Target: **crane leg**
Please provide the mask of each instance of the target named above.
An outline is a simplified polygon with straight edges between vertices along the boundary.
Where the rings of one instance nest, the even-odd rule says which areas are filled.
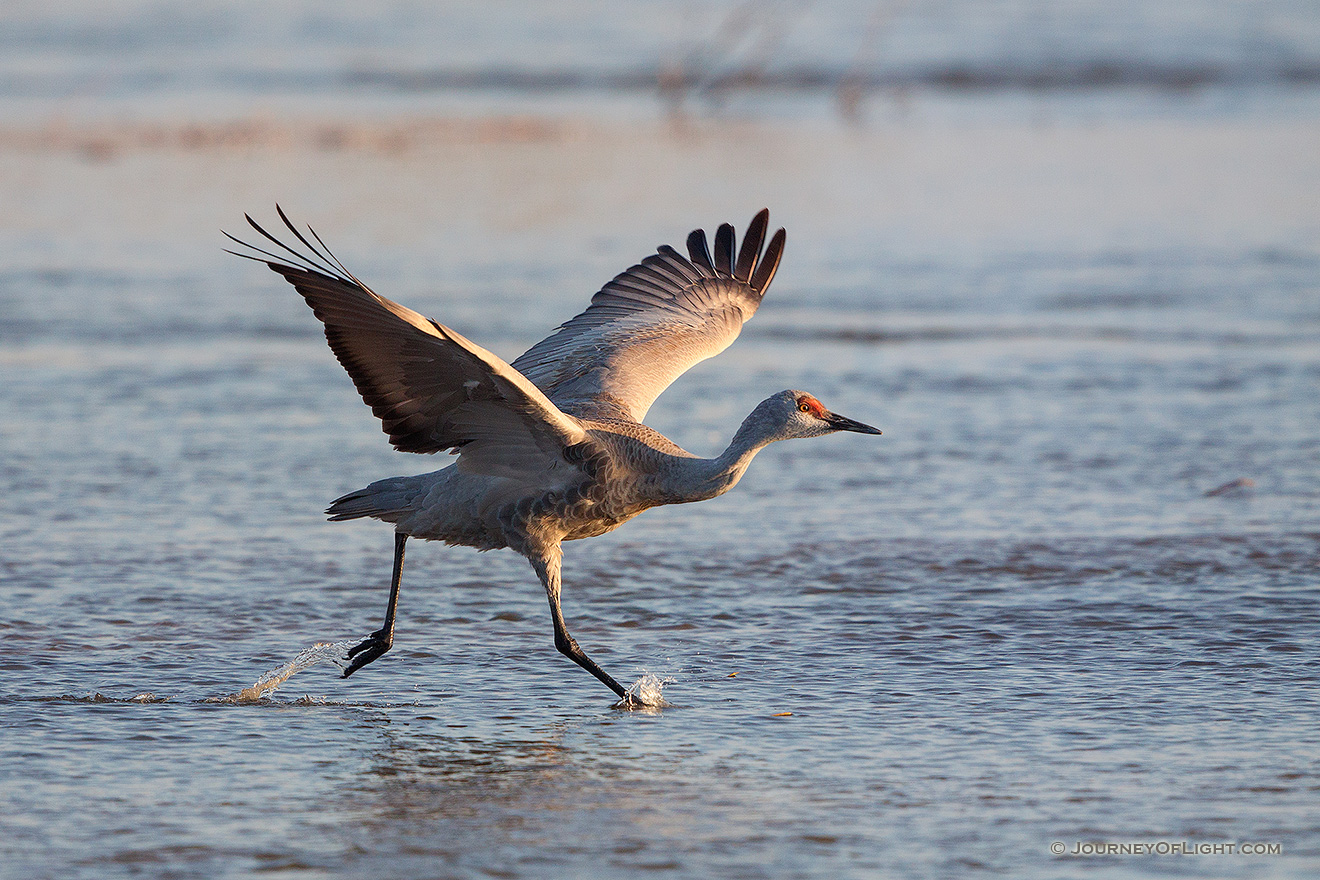
[[[582,668],[590,673],[614,692],[621,700],[615,707],[634,707],[642,705],[630,693],[585,653],[569,633],[562,613],[560,601],[560,567],[557,553],[547,559],[531,559],[532,563],[547,592],[554,629],[554,638],[556,649]]]
[[[342,674],[346,678],[359,669],[377,659],[389,650],[392,645],[397,605],[400,586],[405,544],[407,535],[396,531],[394,558],[390,594],[383,626],[347,652],[347,657],[352,661]]]

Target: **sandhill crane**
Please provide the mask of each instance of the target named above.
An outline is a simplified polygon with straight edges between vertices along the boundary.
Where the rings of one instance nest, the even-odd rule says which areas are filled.
[[[295,250],[246,217],[254,229],[289,257],[228,237],[259,255],[231,252],[266,264],[293,284],[324,324],[328,343],[398,450],[417,453],[456,452],[457,462],[433,473],[383,479],[335,500],[326,511],[333,522],[369,516],[395,525],[395,542],[390,592],[383,625],[348,652],[347,678],[391,649],[406,540],[411,537],[486,550],[508,547],[528,558],[549,599],[556,648],[609,687],[626,707],[639,701],[584,653],[567,629],[560,606],[562,542],[605,534],[652,506],[712,499],[734,487],[758,451],[774,441],[846,431],[879,435],[874,428],[830,412],[813,395],[789,389],[761,401],[740,426],[725,452],[711,459],[695,457],[641,422],[656,397],[688,368],[728,347],[755,312],[780,263],[786,232],[780,228],[763,249],[769,211],[756,213],[735,259],[734,229],[728,223],[719,226],[711,255],[703,229],[687,236],[687,259],[667,245],[616,277],[595,294],[588,308],[509,364],[453,330],[373,292],[344,267],[311,229],[313,245],[276,205],[280,219],[306,251]]]

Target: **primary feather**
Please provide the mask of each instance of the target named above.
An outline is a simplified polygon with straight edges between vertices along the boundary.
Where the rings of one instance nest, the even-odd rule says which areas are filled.
[[[308,267],[271,260],[264,261],[293,285],[323,323],[328,343],[398,450],[421,453],[458,450],[460,470],[492,476],[520,477],[532,483],[567,464],[563,450],[588,440],[579,420],[560,411],[536,386],[506,362],[447,327],[372,291],[340,266],[328,252],[319,261],[295,253]],[[250,224],[265,237],[276,240],[249,217]],[[280,212],[283,220],[301,241],[308,243]]]
[[[704,230],[695,230],[688,238],[689,259],[667,246],[615,277],[594,296],[589,307],[515,360],[511,365],[538,386],[562,411],[584,418],[618,418],[641,422],[658,395],[690,367],[722,351],[736,339],[744,322],[755,313],[782,257],[786,232],[778,230],[762,254],[769,211],[763,210],[753,217],[736,267],[733,263],[734,228],[724,223],[716,234],[716,259],[710,257]]]

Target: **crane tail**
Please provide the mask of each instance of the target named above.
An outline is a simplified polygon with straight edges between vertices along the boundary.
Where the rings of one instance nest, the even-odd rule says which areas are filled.
[[[416,479],[411,477],[395,477],[375,482],[366,487],[347,494],[335,500],[326,511],[330,521],[336,522],[368,517],[394,523],[415,509],[415,501],[422,495]]]

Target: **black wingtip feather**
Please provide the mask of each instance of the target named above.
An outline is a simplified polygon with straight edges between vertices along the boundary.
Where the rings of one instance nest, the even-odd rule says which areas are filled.
[[[336,267],[342,273],[341,277],[363,286],[346,268],[333,254],[312,227],[308,226],[308,231],[320,246],[320,250],[304,237],[289,219],[277,202],[275,206],[278,215],[285,225],[296,237],[332,271]]]
[[[314,260],[294,250],[267,231],[249,215],[245,213],[244,216],[249,225],[262,236],[293,257],[296,262],[295,266],[304,267],[310,271],[334,274],[333,268],[319,264]],[[287,259],[237,239],[225,233],[231,239],[255,251],[266,255],[274,260],[281,261]],[[320,254],[313,249],[319,258]],[[276,268],[272,263],[271,268]]]
[[[773,278],[782,257],[786,234],[783,228],[778,229],[763,252],[769,219],[769,208],[762,208],[751,220],[735,260],[735,230],[731,224],[725,223],[718,227],[715,237],[713,259],[704,229],[695,229],[687,237],[687,247],[691,264],[700,271],[731,277],[748,285],[759,294],[763,294]]]
[[[714,273],[715,269],[710,253],[706,235],[704,229],[696,229],[691,232],[687,239],[687,246],[692,263],[702,269]]]
[[[265,263],[273,270],[288,277],[286,269],[309,273],[356,286],[370,293],[370,289],[339,260],[311,226],[307,228],[311,240],[297,229],[278,203],[275,207],[280,220],[306,249],[307,253],[297,251],[274,236],[247,214],[243,214],[247,223],[263,237],[288,254],[287,258],[237,238],[222,230],[223,234],[232,241],[262,256],[255,256],[234,251],[226,251],[237,256]]]
[[[734,230],[731,224],[725,223],[718,228],[715,238],[715,248],[714,261],[717,272],[727,275],[733,275]]]
[[[263,256],[255,256],[226,249],[222,249],[226,252],[237,256],[266,264],[275,271],[280,271],[279,266],[286,266],[287,257],[282,257],[244,241],[222,230],[222,234],[238,244]],[[301,264],[308,264],[307,258],[295,254],[297,262]],[[320,271],[317,267],[312,267],[310,271]],[[309,271],[298,265],[299,270]]]
[[[786,237],[786,230],[781,227],[773,235],[760,260],[749,282],[750,286],[759,294],[763,294],[770,284],[775,274],[782,258]]]
[[[737,263],[733,273],[734,277],[741,281],[748,282],[756,265],[765,237],[769,214],[768,209],[764,208],[756,214],[749,225],[740,250],[738,254]]]

